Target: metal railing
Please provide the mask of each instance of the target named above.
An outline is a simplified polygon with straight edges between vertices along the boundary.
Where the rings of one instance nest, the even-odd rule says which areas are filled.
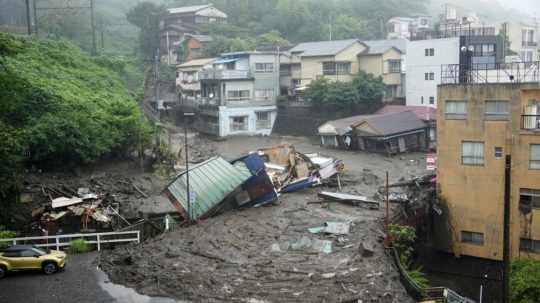
[[[252,78],[252,73],[248,70],[229,70],[211,69],[207,69],[209,70],[204,70],[199,73],[199,80],[212,80],[233,79],[245,79]]]
[[[461,64],[457,64],[441,65],[441,84],[470,84],[493,83],[517,83],[540,82],[540,62],[536,61],[532,62],[495,63]]]
[[[11,243],[13,245],[34,245],[38,247],[54,247],[58,250],[63,247],[70,246],[70,240],[83,239],[89,244],[97,244],[97,250],[100,251],[102,244],[117,243],[126,243],[133,242],[140,243],[140,231],[136,231],[113,232],[80,234],[73,234],[49,236],[29,237],[10,238],[0,239],[0,243],[5,242]]]
[[[540,114],[533,115],[531,114],[523,114],[522,117],[522,129],[527,130],[533,130],[540,131]]]

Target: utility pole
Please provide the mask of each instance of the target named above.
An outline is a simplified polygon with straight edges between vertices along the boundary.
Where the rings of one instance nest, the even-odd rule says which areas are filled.
[[[90,0],[91,19],[92,35],[92,55],[97,55],[97,50],[96,31],[95,23],[94,6],[94,0]]]
[[[388,246],[390,245],[389,232],[389,173],[387,170],[386,175],[386,211],[385,224],[386,234],[385,245]]]
[[[188,141],[188,121],[187,123],[188,117],[194,116],[194,113],[190,113],[184,112],[183,116],[184,122],[185,147],[184,148],[185,152],[186,174],[186,192],[188,207],[188,223],[191,223],[192,219],[192,196],[190,191],[190,187],[189,164]]]
[[[30,0],[25,0],[26,7],[26,11],[27,27],[28,35],[31,35],[32,33],[32,26],[30,10]]]
[[[504,196],[504,220],[503,249],[503,303],[510,303],[510,289],[509,285],[510,265],[510,215],[511,209],[510,204],[511,182],[511,155],[506,155],[505,166]]]
[[[34,32],[37,36],[38,32],[38,22],[37,13],[36,4],[36,0],[33,0],[33,7],[34,23]]]
[[[105,47],[104,42],[105,44],[104,31],[104,25],[103,16],[100,16],[100,29],[101,47],[102,51],[104,51]]]

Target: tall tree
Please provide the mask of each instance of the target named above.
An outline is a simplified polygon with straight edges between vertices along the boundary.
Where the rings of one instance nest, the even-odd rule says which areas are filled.
[[[127,13],[127,20],[140,29],[139,38],[140,47],[146,59],[151,59],[155,53],[156,49],[159,48],[160,40],[160,27],[159,27],[161,18],[166,14],[166,10],[164,6],[160,6],[150,2],[141,2]]]

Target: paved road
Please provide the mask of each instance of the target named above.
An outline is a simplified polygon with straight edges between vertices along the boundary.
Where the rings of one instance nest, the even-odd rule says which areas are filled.
[[[139,303],[173,303],[173,300],[161,298],[154,298],[138,295],[135,291],[110,283],[106,275],[97,269],[97,252],[83,255],[74,255],[69,257],[67,267],[64,271],[50,276],[46,276],[38,272],[27,272],[10,274],[4,279],[0,280],[0,303],[16,303],[20,302],[29,303]]]

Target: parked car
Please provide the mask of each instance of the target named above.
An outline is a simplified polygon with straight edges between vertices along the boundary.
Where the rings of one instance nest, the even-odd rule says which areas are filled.
[[[16,245],[8,248],[1,252],[0,253],[0,279],[4,277],[8,272],[28,270],[41,270],[48,275],[56,273],[59,270],[65,268],[66,262],[66,253],[55,250],[44,250],[44,249],[29,245]]]

